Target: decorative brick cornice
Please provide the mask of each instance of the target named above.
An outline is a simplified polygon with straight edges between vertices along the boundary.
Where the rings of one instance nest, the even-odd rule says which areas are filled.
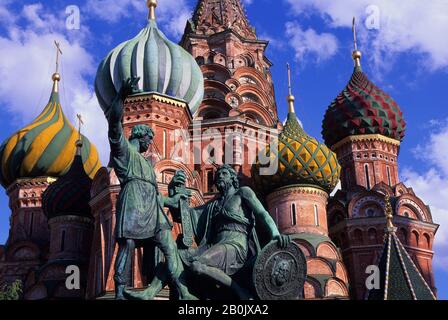
[[[10,194],[14,189],[19,188],[23,188],[42,187],[46,187],[57,180],[57,178],[51,177],[37,177],[39,178],[22,179],[18,179],[11,184],[6,190],[7,194]]]
[[[149,101],[155,101],[179,107],[187,108],[188,106],[186,102],[182,100],[171,97],[166,96],[158,93],[146,93],[144,94],[136,95],[128,97],[125,102],[126,103],[140,102]]]
[[[187,128],[193,120],[191,112],[187,104],[183,101],[167,96],[155,93],[150,93],[148,94],[142,94],[129,97],[126,99],[124,107],[125,111],[123,124],[126,126],[133,125],[141,123],[156,122],[176,128]]]
[[[286,193],[306,194],[322,196],[322,197],[327,198],[329,197],[328,193],[322,189],[313,186],[309,186],[291,185],[292,186],[288,186],[282,187],[273,191],[273,192],[268,195],[268,198],[271,198],[276,197],[282,195]]]
[[[383,135],[377,134],[369,134],[365,135],[357,135],[349,136],[338,142],[331,147],[332,151],[337,149],[343,145],[354,142],[371,141],[377,141],[389,143],[396,146],[400,146],[400,141],[393,139]]]

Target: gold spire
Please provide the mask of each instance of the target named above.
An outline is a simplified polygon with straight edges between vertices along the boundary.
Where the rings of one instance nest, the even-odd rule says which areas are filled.
[[[353,58],[355,63],[355,67],[361,67],[360,60],[362,56],[361,52],[358,50],[357,41],[356,26],[355,21],[356,23],[355,17],[353,17],[352,26],[353,37],[354,43],[354,50],[352,53],[352,58]]]
[[[385,200],[385,212],[387,223],[386,228],[386,232],[395,232],[396,229],[394,225],[393,224],[393,210],[391,205],[390,198],[389,194],[386,194],[384,198]]]
[[[289,113],[295,113],[294,102],[295,102],[295,98],[292,94],[291,77],[291,71],[289,63],[287,63],[288,77],[288,89],[289,93],[287,97],[287,100],[289,108]]]
[[[78,139],[76,142],[76,146],[77,150],[76,151],[76,155],[82,156],[81,155],[81,150],[83,145],[82,140],[81,131],[81,127],[84,123],[82,119],[82,118],[81,114],[77,114],[78,122]]]
[[[61,54],[62,56],[62,52],[60,48],[60,43],[56,41],[54,41],[54,43],[56,47],[56,68],[55,72],[52,76],[53,84],[53,92],[57,93],[59,89],[58,82],[60,81],[61,77],[59,73],[59,58]]]
[[[147,0],[147,5],[149,9],[149,17],[147,17],[151,20],[156,20],[155,11],[155,10],[157,6],[158,5],[157,0]]]

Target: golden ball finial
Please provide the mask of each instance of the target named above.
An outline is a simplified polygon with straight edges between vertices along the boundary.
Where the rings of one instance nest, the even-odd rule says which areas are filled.
[[[56,72],[52,76],[53,83],[53,87],[52,91],[56,93],[59,91],[59,87],[58,84],[61,79],[61,78],[60,74]]]
[[[361,59],[362,55],[362,53],[358,50],[354,51],[353,51],[352,55],[353,59]]]
[[[288,108],[288,112],[291,113],[295,113],[294,103],[295,101],[295,97],[291,94],[287,96]]]
[[[361,51],[357,50],[356,50],[352,52],[352,57],[355,62],[355,66],[358,67],[362,66],[361,65],[360,62],[362,55]]]
[[[149,19],[154,20],[155,20],[155,8],[156,8],[158,4],[157,0],[147,0],[147,7],[148,7],[150,12],[149,13]]]

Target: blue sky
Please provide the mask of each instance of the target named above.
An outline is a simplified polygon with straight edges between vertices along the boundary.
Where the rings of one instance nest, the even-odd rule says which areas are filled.
[[[352,44],[351,17],[358,16],[359,48],[363,52],[362,67],[370,78],[392,96],[401,107],[407,122],[407,130],[399,158],[400,178],[418,194],[431,208],[434,220],[441,225],[436,238],[434,268],[440,298],[448,299],[448,160],[445,153],[448,148],[448,107],[445,96],[448,83],[448,0],[419,1],[373,0],[245,0],[248,15],[260,38],[270,40],[267,56],[275,64],[272,68],[280,117],[286,116],[286,62],[290,62],[293,69],[293,89],[297,100],[296,110],[308,133],[320,139],[321,123],[326,108],[347,83],[353,68],[351,57]],[[93,93],[93,82],[97,65],[114,46],[136,35],[146,22],[145,0],[52,0],[46,1],[0,0],[0,109],[4,115],[0,119],[0,137],[2,141],[37,115],[43,108],[49,96],[51,85],[50,76],[54,69],[53,39],[60,41],[64,52],[62,59],[62,104],[67,116],[72,119],[80,111],[86,118],[85,133],[97,146],[105,163],[107,153],[106,132],[104,118]],[[195,4],[195,0],[159,0],[158,19],[160,28],[173,40],[178,41]],[[5,242],[8,234],[9,216],[8,200],[3,190],[0,194],[0,243]],[[80,10],[80,29],[68,30],[66,26],[66,7],[75,4]]]

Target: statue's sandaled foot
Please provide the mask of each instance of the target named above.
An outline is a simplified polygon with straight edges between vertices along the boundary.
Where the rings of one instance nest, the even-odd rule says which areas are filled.
[[[148,287],[148,288],[142,291],[132,291],[125,289],[123,293],[124,297],[129,300],[153,300],[156,294],[157,294],[156,290],[152,287]]]

